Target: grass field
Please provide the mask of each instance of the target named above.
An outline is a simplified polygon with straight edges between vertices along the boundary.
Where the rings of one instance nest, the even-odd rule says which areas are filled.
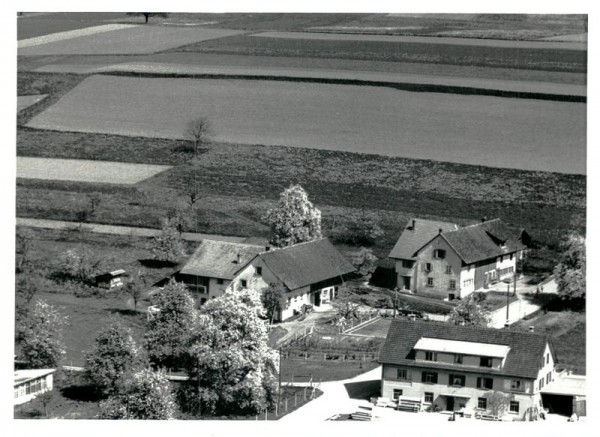
[[[105,25],[95,26],[45,35],[18,41],[18,49],[22,49],[40,45],[54,43],[75,38],[78,38],[93,35],[97,35],[101,33],[110,32],[135,27],[134,25],[120,24],[107,24]]]
[[[72,160],[45,158],[17,157],[17,178],[23,178],[85,182],[109,183],[120,184],[134,184],[172,168],[169,166],[100,161],[82,160]]]
[[[374,321],[356,330],[352,331],[352,334],[380,338],[386,338],[392,318],[379,318]]]
[[[176,48],[175,51],[187,51],[203,53],[216,53],[261,56],[274,56],[320,58],[333,58],[397,62],[461,65],[500,68],[509,68],[575,72],[585,72],[587,68],[586,51],[543,49],[473,46],[424,43],[402,43],[374,41],[325,40],[321,39],[305,40],[277,38],[260,38],[244,35],[238,35],[213,41],[207,41]]]
[[[124,17],[124,13],[91,13],[49,13],[27,14],[17,19],[17,39],[20,40],[42,36],[56,33],[69,31],[106,24],[118,19]]]
[[[19,112],[36,103],[40,101],[46,97],[48,95],[44,94],[39,94],[37,95],[32,95],[18,96],[17,99],[17,112]]]
[[[404,92],[376,87],[234,80],[150,79],[95,76],[87,79],[45,111],[32,119],[27,126],[39,129],[86,132],[180,139],[189,120],[200,115],[208,117],[214,124],[213,140],[250,144],[285,145],[440,160],[481,165],[574,173],[585,173],[585,121],[586,105],[573,103]],[[362,103],[357,117],[356,101]]]
[[[68,55],[81,54],[90,55],[152,53],[202,41],[234,35],[242,33],[238,30],[175,27],[157,26],[134,26],[106,32],[49,42],[42,44],[19,48],[18,56],[57,55]]]
[[[298,360],[282,360],[281,370],[282,380],[285,382],[308,382],[312,376],[314,383],[325,381],[335,381],[347,379],[376,368],[379,364],[375,361],[368,361],[364,362],[356,361],[350,362]]]

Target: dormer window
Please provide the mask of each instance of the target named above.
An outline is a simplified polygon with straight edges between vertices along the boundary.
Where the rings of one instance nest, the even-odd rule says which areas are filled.
[[[435,259],[444,259],[446,255],[446,251],[442,249],[435,249],[433,253]]]
[[[425,354],[425,360],[428,361],[437,361],[437,353],[430,351],[426,351]]]
[[[262,268],[261,266],[257,266],[256,269],[256,274],[259,276],[263,275],[262,274]]]
[[[463,355],[459,354],[455,355],[454,356],[454,363],[457,364],[463,364]]]
[[[480,367],[486,367],[491,368],[492,366],[492,358],[490,357],[480,357]]]

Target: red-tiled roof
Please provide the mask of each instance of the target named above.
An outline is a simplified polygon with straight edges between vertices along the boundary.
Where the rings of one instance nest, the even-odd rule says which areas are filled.
[[[390,258],[401,259],[410,259],[414,257],[415,252],[421,248],[438,234],[440,229],[444,232],[453,231],[459,229],[458,225],[453,223],[420,219],[411,219],[409,221],[389,255]]]
[[[537,378],[540,362],[543,357],[546,344],[550,342],[545,335],[533,333],[500,329],[458,326],[445,323],[426,321],[411,321],[403,319],[394,319],[391,325],[379,359],[380,363],[419,367],[471,371],[533,379]],[[464,366],[434,362],[416,362],[415,357],[414,346],[422,337],[502,345],[510,346],[503,368],[497,370],[485,368],[469,368]]]
[[[324,238],[262,253],[258,255],[272,272],[280,279],[289,290],[293,290],[305,286],[344,275],[355,271],[354,266],[330,243],[328,239]]]

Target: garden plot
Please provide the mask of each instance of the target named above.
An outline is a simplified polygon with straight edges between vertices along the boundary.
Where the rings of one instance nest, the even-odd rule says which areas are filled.
[[[17,112],[19,112],[28,107],[40,101],[45,98],[48,94],[41,94],[37,95],[33,95],[19,96],[17,98]]]
[[[41,158],[17,157],[17,178],[89,182],[123,184],[134,184],[171,168],[172,166],[139,164],[99,161]]]
[[[52,55],[67,55],[84,54],[91,55],[114,54],[138,54],[151,53],[199,42],[243,33],[243,31],[223,29],[191,28],[160,26],[122,25],[122,27],[115,30],[105,31],[100,33],[84,34],[90,32],[90,28],[65,33],[72,34],[85,33],[81,36],[56,40],[56,34],[35,38],[36,41],[48,41],[41,43],[27,46],[29,39],[19,42],[18,56]]]
[[[586,104],[431,93],[414,93],[378,87],[253,80],[206,80],[93,76],[85,80],[55,104],[31,120],[26,126],[39,129],[115,134],[131,136],[183,139],[186,124],[194,117],[205,116],[211,120],[214,129],[213,140],[246,144],[281,145],[377,154],[521,169],[555,171],[567,173],[585,173]]]

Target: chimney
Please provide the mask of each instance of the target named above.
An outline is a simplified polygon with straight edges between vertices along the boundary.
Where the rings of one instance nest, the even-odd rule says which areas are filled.
[[[439,228],[438,231],[439,234],[441,234],[443,230],[441,229],[443,228]]]
[[[238,265],[241,264],[241,255],[238,251],[236,261]]]
[[[481,221],[482,223],[487,221],[487,216],[486,218],[485,216],[481,218]]]
[[[529,332],[533,333],[535,328],[534,326],[529,326]]]
[[[266,252],[270,251],[270,247],[268,244],[266,247],[265,245],[265,250]]]
[[[414,219],[412,219],[412,229],[414,232],[416,225],[416,220]]]

